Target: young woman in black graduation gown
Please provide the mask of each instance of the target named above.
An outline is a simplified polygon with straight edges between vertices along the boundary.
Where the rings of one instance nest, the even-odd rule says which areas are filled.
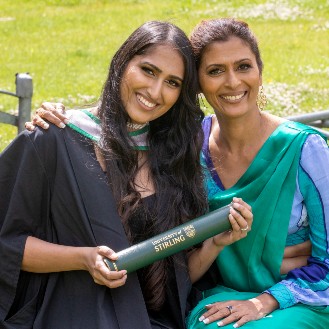
[[[187,38],[181,30],[172,24],[163,22],[146,22],[130,36],[114,56],[98,107],[98,113],[101,122],[100,141],[96,143],[71,129],[60,130],[54,127],[46,131],[38,129],[31,133],[25,132],[19,135],[0,157],[0,328],[108,328],[173,329],[184,328],[184,318],[189,308],[187,299],[191,286],[184,252],[153,264],[127,277],[126,271],[109,271],[103,261],[104,256],[115,260],[117,251],[203,214],[207,210],[199,156],[202,141],[201,122],[203,115],[196,103],[197,82],[193,55]],[[135,142],[130,133],[146,125],[148,133],[142,144]],[[237,230],[246,223],[232,210],[238,218],[231,220]]]

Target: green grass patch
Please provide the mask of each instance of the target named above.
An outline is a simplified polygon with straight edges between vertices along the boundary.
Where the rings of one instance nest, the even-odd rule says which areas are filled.
[[[34,85],[33,108],[35,109],[44,101],[62,101],[69,107],[80,106],[98,98],[105,80],[110,60],[114,52],[128,36],[131,32],[145,21],[153,19],[168,20],[176,24],[189,34],[194,25],[202,19],[227,16],[233,16],[247,21],[258,37],[265,65],[263,77],[265,89],[269,96],[268,110],[279,115],[287,115],[298,112],[308,112],[329,109],[329,88],[328,84],[329,72],[329,8],[327,0],[313,1],[306,0],[284,1],[251,1],[153,0],[123,0],[119,1],[97,0],[0,0],[0,42],[1,46],[0,59],[0,89],[15,92],[15,72],[30,72]],[[16,134],[16,127],[0,124],[0,150],[4,148]],[[17,107],[17,102],[10,97],[0,94],[0,111],[13,112]]]

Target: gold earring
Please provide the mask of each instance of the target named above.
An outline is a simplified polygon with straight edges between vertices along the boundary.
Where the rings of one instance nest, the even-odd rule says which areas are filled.
[[[267,104],[267,100],[266,96],[264,92],[263,86],[260,86],[258,95],[257,96],[256,103],[260,111],[264,110],[264,109]]]
[[[199,102],[199,106],[200,106],[202,110],[206,110],[207,109],[207,105],[206,107],[204,96],[203,93],[199,92],[201,93],[198,93],[197,95]]]

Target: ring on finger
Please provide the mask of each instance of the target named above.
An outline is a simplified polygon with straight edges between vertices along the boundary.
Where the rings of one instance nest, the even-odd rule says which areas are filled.
[[[234,306],[230,305],[225,307],[229,310],[230,314],[232,314],[232,311],[233,307]]]
[[[248,225],[244,228],[239,229],[242,231],[247,231],[249,229],[249,225],[247,224]]]

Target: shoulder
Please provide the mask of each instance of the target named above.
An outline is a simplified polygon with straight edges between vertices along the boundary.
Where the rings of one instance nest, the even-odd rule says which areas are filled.
[[[323,162],[329,165],[329,149],[327,144],[325,140],[320,135],[316,134],[309,134],[306,139],[304,143],[302,148],[301,161],[304,162],[313,162],[313,163],[318,161]]]
[[[329,150],[328,146],[325,141],[322,137],[316,134],[310,134],[306,139],[302,147],[299,165],[300,174],[299,177],[299,181],[302,177],[306,177],[302,174],[305,172],[308,178],[307,180],[311,179],[317,187],[319,192],[326,193],[329,179]]]
[[[57,145],[58,145],[59,141],[63,141],[63,130],[59,128],[54,125],[50,125],[48,129],[46,130],[45,130],[41,128],[37,128],[32,132],[25,131],[24,130],[23,135],[25,139],[32,143],[36,150],[40,151],[44,149],[51,149]]]
[[[60,132],[54,127],[50,127],[49,131],[36,128],[33,132],[24,131],[15,138],[0,155],[0,166],[1,176],[10,175],[17,176],[19,172],[24,175],[29,175],[33,178],[34,173],[43,174],[54,167],[56,163],[56,153],[57,155],[56,146]]]
[[[318,139],[322,139],[324,142],[326,139],[320,132],[312,127],[302,123],[295,121],[288,120],[268,113],[263,113],[269,123],[269,126],[273,127],[273,131],[277,128],[281,128],[282,131],[289,135],[294,135],[303,134],[309,136],[309,135],[318,136],[313,138]]]
[[[26,151],[32,149],[36,150],[43,145],[49,145],[51,141],[56,139],[56,137],[59,133],[59,129],[53,125],[51,125],[48,130],[45,130],[37,127],[34,131],[29,131],[25,130],[16,136],[13,140],[4,150],[1,154],[6,154],[12,152],[22,153],[18,150]]]

